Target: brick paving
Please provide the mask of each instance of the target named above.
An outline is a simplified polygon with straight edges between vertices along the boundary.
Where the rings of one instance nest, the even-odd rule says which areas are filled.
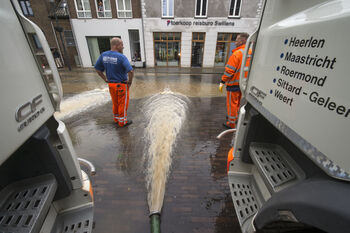
[[[227,135],[220,141],[215,138],[224,129],[222,125],[225,118],[225,96],[218,97],[192,97],[187,119],[180,134],[173,152],[173,162],[167,184],[161,218],[161,229],[163,233],[188,232],[213,233],[240,232],[239,226],[230,195],[226,172],[226,158],[231,142],[231,135]],[[145,182],[144,165],[142,160],[144,145],[142,138],[143,130],[145,126],[140,110],[145,97],[136,99],[131,99],[128,114],[133,120],[133,124],[126,128],[115,127],[111,117],[111,102],[87,112],[65,120],[78,155],[93,162],[97,170],[97,175],[92,178],[95,200],[95,233],[116,232],[144,233],[150,231],[147,201],[147,192]]]

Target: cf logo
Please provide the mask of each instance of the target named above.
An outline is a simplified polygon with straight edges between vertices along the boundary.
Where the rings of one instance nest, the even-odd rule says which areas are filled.
[[[15,118],[17,122],[20,122],[27,118],[27,117],[33,113],[35,113],[37,107],[41,102],[42,104],[42,94],[39,95],[32,99],[33,100],[26,103],[20,107],[19,108],[16,112],[15,114]]]
[[[261,98],[264,99],[266,95],[266,94],[254,86],[252,86],[250,90],[253,95],[257,98]]]

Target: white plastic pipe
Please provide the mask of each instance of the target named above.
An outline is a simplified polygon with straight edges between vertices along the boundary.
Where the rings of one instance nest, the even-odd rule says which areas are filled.
[[[96,174],[96,170],[93,164],[89,161],[85,159],[79,158],[78,159],[79,163],[82,164],[83,164],[89,167],[90,171],[90,175],[92,176]]]
[[[233,132],[236,132],[236,129],[230,129],[226,130],[220,133],[217,137],[217,139],[222,139],[220,138],[226,134]]]

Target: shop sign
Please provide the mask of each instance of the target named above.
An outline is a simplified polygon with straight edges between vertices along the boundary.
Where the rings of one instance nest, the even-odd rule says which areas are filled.
[[[216,20],[215,21],[203,20],[197,21],[199,20],[167,20],[167,26],[214,26],[212,27],[219,26],[234,26],[234,22],[230,21],[226,21],[224,20],[220,21]]]

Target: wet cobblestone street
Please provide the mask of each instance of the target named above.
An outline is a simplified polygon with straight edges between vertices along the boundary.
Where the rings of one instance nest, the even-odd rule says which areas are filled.
[[[86,103],[81,101],[82,105],[69,110],[62,109],[62,115],[66,111],[79,111],[75,114],[70,113],[63,119],[70,133],[78,156],[89,160],[96,166],[97,174],[91,178],[93,185],[95,204],[95,227],[93,232],[128,232],[141,233],[150,231],[143,156],[144,142],[142,137],[145,126],[143,114],[140,110],[145,99],[149,96],[168,88],[175,92],[179,92],[189,97],[191,102],[189,108],[187,119],[180,133],[174,149],[172,166],[166,187],[164,202],[161,214],[161,231],[165,233],[174,232],[212,232],[223,233],[240,231],[230,194],[226,172],[226,157],[231,144],[232,135],[226,135],[222,140],[217,140],[216,136],[225,129],[222,125],[225,119],[225,93],[220,93],[217,89],[220,74],[199,74],[195,75],[181,74],[172,75],[168,74],[144,73],[137,73],[130,91],[130,103],[128,113],[128,118],[133,120],[133,124],[124,128],[120,128],[114,124],[112,117],[112,104],[106,90],[106,84],[100,80],[96,74],[91,72],[65,72],[61,74],[66,100],[82,93],[98,89],[108,98],[100,103]]]

